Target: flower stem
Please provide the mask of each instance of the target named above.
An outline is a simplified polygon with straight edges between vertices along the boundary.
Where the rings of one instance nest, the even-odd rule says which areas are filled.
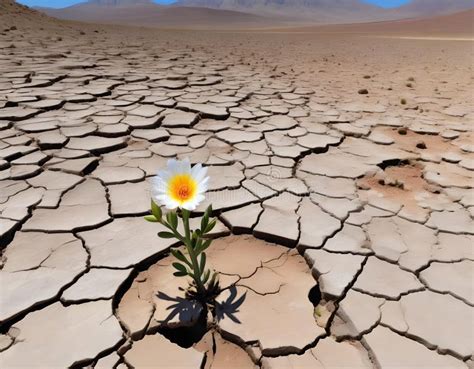
[[[192,242],[191,241],[190,233],[191,235],[189,224],[190,211],[185,209],[182,209],[183,224],[184,226],[185,233],[185,237],[188,242]]]
[[[198,292],[200,294],[205,294],[206,289],[201,279],[201,273],[197,259],[197,255],[196,255],[192,246],[193,245],[187,245],[188,253],[190,254],[190,258],[193,266],[193,271],[194,279],[196,283]]]
[[[196,255],[195,250],[191,236],[191,232],[189,224],[189,220],[190,214],[189,210],[182,209],[182,213],[183,223],[185,234],[184,238],[186,247],[191,260],[193,271],[194,279],[196,283],[197,289],[199,294],[205,294],[206,290],[201,278],[202,275],[197,258],[198,255]],[[197,245],[198,240],[196,240]]]

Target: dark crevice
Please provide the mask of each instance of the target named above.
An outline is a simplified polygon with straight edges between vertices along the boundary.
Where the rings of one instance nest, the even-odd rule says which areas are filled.
[[[308,294],[308,298],[311,303],[312,303],[314,307],[318,306],[321,301],[322,297],[322,294],[319,287],[319,284],[316,284],[315,286],[311,288]]]
[[[203,309],[202,313],[197,321],[193,326],[187,327],[180,327],[176,328],[162,327],[158,328],[156,332],[160,333],[162,335],[167,338],[170,342],[174,343],[183,348],[189,348],[198,343],[209,330],[208,326],[207,317],[208,313],[207,309]],[[156,333],[153,330],[149,330],[148,334]]]
[[[403,166],[408,165],[410,164],[409,160],[393,159],[389,159],[391,160],[386,160],[376,165],[383,170],[384,170],[389,167],[399,166]]]

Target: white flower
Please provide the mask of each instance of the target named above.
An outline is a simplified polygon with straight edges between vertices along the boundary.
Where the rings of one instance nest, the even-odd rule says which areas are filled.
[[[209,177],[206,176],[207,172],[207,168],[203,168],[201,164],[196,164],[192,169],[188,158],[180,161],[174,159],[168,160],[166,169],[158,171],[158,173],[154,178],[152,184],[152,197],[157,204],[165,206],[168,209],[182,208],[188,210],[194,210],[197,206],[205,198],[204,194],[207,190]]]

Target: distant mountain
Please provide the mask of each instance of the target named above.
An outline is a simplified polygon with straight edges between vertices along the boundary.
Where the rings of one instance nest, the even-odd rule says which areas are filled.
[[[211,9],[204,7],[175,7],[161,6],[146,0],[93,0],[61,9],[43,8],[36,8],[50,16],[62,19],[96,23],[117,24],[169,28],[205,28],[256,27],[276,24],[274,20],[253,14],[229,10]]]
[[[390,9],[385,9],[365,3],[360,0],[179,0],[174,5],[183,6],[192,6],[205,7],[219,9],[226,9],[250,12],[260,14],[283,14],[331,22],[335,20],[340,21],[367,20],[378,20],[426,16],[451,13],[468,9],[474,8],[474,0],[414,0],[410,3],[398,8]]]
[[[329,24],[352,23],[393,20],[409,18],[427,17],[474,8],[474,0],[414,0],[409,4],[393,9],[386,9],[365,3],[360,0],[179,0],[171,6],[158,5],[149,0],[90,0],[87,2],[61,9],[37,8],[48,15],[62,19],[83,21],[90,22],[148,26],[198,28],[262,27],[269,26],[292,25],[303,22],[307,24]]]
[[[316,21],[322,21],[331,22],[343,20],[362,20],[371,18],[382,10],[375,6],[356,0],[179,0],[173,5],[180,6],[193,6],[220,9],[236,10],[240,11],[266,15],[283,15],[304,18],[311,18]]]
[[[410,37],[459,38],[472,39],[474,32],[474,9],[470,9],[459,12],[453,13],[446,15],[438,15],[429,17],[404,19],[391,21],[362,23],[330,25],[323,25],[297,28],[294,30],[304,30],[306,33],[311,31],[316,32],[330,33],[334,32],[343,33],[369,34],[374,35]]]
[[[87,3],[92,4],[104,6],[131,6],[147,4],[152,4],[152,0],[91,0]],[[84,3],[80,4],[81,5]]]
[[[428,14],[432,15],[437,14],[443,14],[452,13],[474,8],[474,0],[412,0],[411,2],[397,9],[400,11],[403,11],[416,13],[421,14]]]
[[[349,10],[354,7],[357,10],[375,8],[374,6],[362,2],[358,0],[178,0],[174,5],[193,6],[199,6],[212,8],[229,9],[245,9],[249,10],[254,9],[259,9],[271,11],[274,10],[288,10],[293,9],[297,10],[304,9],[318,10],[339,9]]]
[[[63,19],[103,23],[109,23],[154,26],[166,26],[197,25],[212,28],[216,26],[227,28],[237,26],[252,24],[257,27],[269,25],[273,26],[298,23],[304,20],[307,24],[316,23],[330,23],[363,21],[381,19],[380,8],[353,0],[179,0],[171,6],[158,5],[148,0],[92,0],[61,9],[41,8],[37,9],[51,16]],[[184,19],[189,16],[189,20]]]

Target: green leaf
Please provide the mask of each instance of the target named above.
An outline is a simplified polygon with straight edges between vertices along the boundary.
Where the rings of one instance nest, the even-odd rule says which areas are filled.
[[[176,271],[178,272],[174,272],[173,275],[177,277],[183,277],[188,275],[188,273],[184,272]]]
[[[154,223],[158,222],[158,221],[154,215],[148,215],[144,217],[145,220],[149,222],[156,222]]]
[[[203,216],[201,220],[201,225],[200,230],[203,231],[205,230],[208,224],[209,220],[209,215],[207,209]]]
[[[209,219],[205,214],[201,220],[201,225],[200,230],[205,230],[208,224]]]
[[[202,249],[202,240],[203,239],[199,238],[196,244],[196,247],[194,249],[195,255],[197,256],[202,252],[201,247]]]
[[[209,287],[211,287],[212,288],[216,282],[217,274],[218,273],[214,272],[211,279],[209,283]]]
[[[178,217],[176,213],[177,212],[172,212],[172,226],[176,229],[178,225]]]
[[[162,211],[160,207],[152,200],[151,201],[151,212],[155,218],[159,221],[162,219]]]
[[[196,253],[199,254],[205,250],[209,247],[212,241],[213,240],[209,239],[202,242],[202,241],[196,249]]]
[[[170,239],[175,237],[175,235],[173,233],[164,231],[162,231],[158,233],[158,236],[161,238],[166,239]]]
[[[206,261],[206,254],[204,253],[202,253],[201,256],[200,264],[199,267],[201,274],[204,272]]]
[[[211,245],[212,241],[213,240],[210,239],[206,240],[203,244],[201,248],[201,251],[204,251],[205,250]]]
[[[172,228],[176,230],[178,223],[178,218],[176,212],[172,211],[168,213],[167,212],[166,218],[169,224]]]
[[[210,271],[208,268],[204,274],[204,276],[202,280],[202,283],[205,284],[208,280],[210,276]]]
[[[210,232],[215,227],[217,220],[215,219],[213,219],[208,225],[204,233],[206,233],[206,234]]]
[[[185,273],[187,273],[187,270],[185,266],[184,265],[177,262],[173,263],[172,262],[172,266],[179,271]]]
[[[202,245],[202,251],[206,250],[210,245],[211,247],[212,240],[206,240]]]
[[[197,232],[192,232],[191,239],[191,245],[192,249],[194,249],[195,250],[199,240],[199,238],[196,233]]]
[[[181,261],[186,263],[187,265],[191,266],[191,264],[187,259],[183,253],[179,250],[175,249],[171,249],[170,251],[173,256],[177,259]]]

